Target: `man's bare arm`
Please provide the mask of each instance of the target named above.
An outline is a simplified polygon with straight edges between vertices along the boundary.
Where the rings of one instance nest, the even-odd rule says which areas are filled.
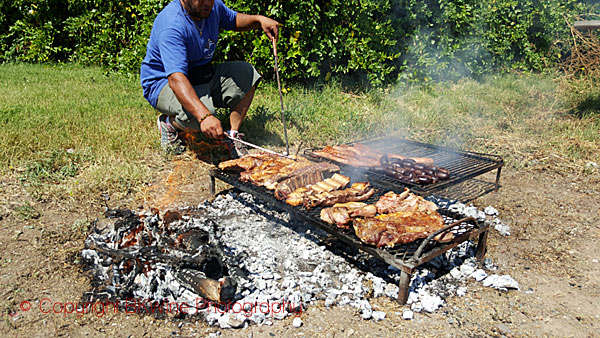
[[[201,102],[185,74],[177,72],[168,76],[168,83],[175,95],[186,111],[190,112],[198,121],[202,120],[210,112],[202,102]],[[201,131],[207,136],[213,138],[221,138],[223,135],[223,130],[220,121],[215,117],[211,115],[203,120],[200,125]]]
[[[277,42],[278,35],[279,23],[276,21],[261,15],[251,15],[240,13],[238,13],[236,17],[236,31],[246,31],[261,28],[265,33],[271,40],[275,39]]]

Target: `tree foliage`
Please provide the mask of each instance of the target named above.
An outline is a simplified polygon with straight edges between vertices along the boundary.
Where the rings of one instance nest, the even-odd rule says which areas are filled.
[[[328,80],[333,76],[341,76],[378,86],[404,79],[450,79],[483,74],[500,69],[542,70],[554,64],[568,49],[568,29],[565,21],[584,10],[585,4],[575,0],[345,0],[273,0],[269,1],[225,0],[227,5],[240,12],[266,15],[279,21],[282,25],[278,49],[282,74],[288,81]],[[18,0],[14,1],[0,0],[0,60],[20,60],[28,62],[77,62],[103,66],[111,70],[134,74],[138,72],[155,15],[171,0]],[[245,32],[223,32],[216,60],[244,59],[252,63],[265,75],[273,75],[272,45],[261,31]]]

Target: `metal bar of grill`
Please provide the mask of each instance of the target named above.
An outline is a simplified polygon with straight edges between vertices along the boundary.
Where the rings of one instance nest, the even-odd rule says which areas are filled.
[[[272,192],[263,187],[254,186],[250,183],[240,182],[238,173],[231,173],[215,169],[210,171],[211,181],[210,191],[214,193],[214,179],[216,178],[231,185],[237,189],[251,194],[272,206],[290,213],[291,217],[309,224],[323,230],[352,247],[359,249],[401,270],[401,280],[399,284],[399,290],[398,301],[403,305],[407,299],[410,276],[417,267],[453,248],[465,241],[479,236],[477,252],[477,258],[482,259],[485,252],[485,240],[489,226],[473,219],[466,219],[441,207],[439,211],[448,227],[453,233],[455,237],[451,242],[442,244],[433,240],[433,236],[404,245],[398,245],[391,248],[378,248],[364,243],[357,238],[353,230],[344,229],[323,222],[320,218],[320,207],[309,210],[299,207],[294,207],[276,199]],[[373,184],[377,191],[370,199],[364,202],[373,203],[389,189]],[[353,171],[341,173],[351,177],[353,181],[368,180],[368,177]]]
[[[475,189],[465,190],[462,195],[457,195],[455,189],[454,196],[463,201],[472,200],[486,193],[498,190],[499,185],[500,172],[504,162],[500,156],[467,151],[461,151],[450,148],[393,137],[369,139],[348,143],[351,145],[357,143],[363,144],[383,153],[393,153],[411,157],[428,157],[434,160],[435,165],[448,169],[452,175],[448,180],[426,185],[420,185],[403,181],[369,169],[364,169],[370,180],[396,191],[407,186],[415,193],[425,196],[434,193],[438,193],[444,197],[448,197],[439,192],[446,192],[448,188],[470,180],[470,186],[482,185]],[[489,185],[484,180],[472,180],[476,177],[497,169],[496,179],[493,185],[493,189],[489,189]],[[305,155],[314,160],[326,160],[337,164],[343,167],[349,167],[341,163],[322,158],[314,154],[314,149],[305,151]]]

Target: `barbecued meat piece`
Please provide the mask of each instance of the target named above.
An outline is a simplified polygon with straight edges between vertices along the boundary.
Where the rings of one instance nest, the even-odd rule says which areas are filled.
[[[219,169],[224,170],[251,170],[265,161],[277,157],[276,155],[265,153],[256,153],[254,154],[248,154],[238,159],[235,159],[222,162],[218,165]]]
[[[375,205],[377,208],[378,213],[383,214],[392,213],[402,211],[436,212],[439,208],[434,203],[426,200],[412,193],[406,188],[401,194],[397,194],[391,191],[386,193],[377,201]]]
[[[402,211],[391,214],[381,215],[372,218],[356,219],[353,222],[356,236],[365,243],[374,245],[378,247],[386,246],[391,247],[397,244],[404,244],[409,243],[417,239],[424,238],[444,226],[443,218],[436,212],[409,212]]]
[[[302,204],[306,196],[313,194],[331,191],[344,188],[349,184],[351,178],[336,173],[332,177],[316,183],[306,187],[302,187],[298,188],[288,195],[286,199],[286,203],[295,206]]]
[[[371,189],[368,182],[360,182],[352,184],[351,188],[327,192],[322,192],[306,196],[303,201],[303,205],[308,209],[318,206],[331,206],[337,203],[342,203],[356,201],[362,201],[366,200],[373,195],[375,189]]]
[[[310,166],[309,166],[298,169],[289,174],[288,178],[286,178],[278,182],[274,187],[275,191],[274,193],[275,197],[281,200],[285,199],[291,193],[297,189],[309,185],[314,184],[323,180],[323,177],[339,171],[339,167],[333,164],[325,162],[311,164]],[[268,185],[267,188],[272,189]]]
[[[343,207],[347,209],[351,217],[374,217],[377,212],[375,205],[367,204],[363,202],[348,202],[346,203],[337,203],[332,207]]]
[[[352,166],[361,167],[369,167],[373,168],[380,167],[382,157],[398,159],[411,159],[417,162],[428,164],[429,165],[434,163],[433,159],[424,157],[408,157],[397,154],[385,154],[361,143],[357,143],[349,146],[345,144],[332,146],[327,146],[321,150],[317,151],[313,151],[313,154],[337,162]]]
[[[376,214],[376,209],[374,205],[370,205],[363,202],[349,202],[345,203],[338,203],[331,207],[325,208],[321,210],[320,216],[323,221],[330,224],[336,224],[338,227],[347,229],[349,228],[348,223],[355,217],[374,217]]]
[[[328,207],[330,208],[325,208],[321,210],[320,214],[320,218],[325,222],[331,224],[336,224],[339,228],[350,229],[348,224],[352,221],[347,209],[343,207]]]

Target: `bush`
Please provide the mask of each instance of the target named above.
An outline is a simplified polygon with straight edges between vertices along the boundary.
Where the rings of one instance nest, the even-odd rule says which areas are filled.
[[[232,8],[245,13],[266,15],[282,23],[279,45],[281,74],[289,81],[328,80],[332,76],[341,76],[378,86],[404,79],[456,79],[464,76],[481,75],[500,69],[543,70],[553,65],[568,49],[568,32],[565,18],[570,20],[574,13],[583,13],[584,4],[575,0],[560,1],[508,0],[327,0],[303,0],[269,1],[234,0],[225,2]],[[104,66],[108,69],[137,75],[155,15],[171,0],[135,0],[126,2],[113,0],[21,0],[0,2],[0,46],[4,52],[0,60],[21,60],[29,62],[52,62],[73,61]],[[273,60],[270,42],[261,31],[242,32],[223,32],[216,60],[244,59],[252,63],[267,77],[273,74]]]

